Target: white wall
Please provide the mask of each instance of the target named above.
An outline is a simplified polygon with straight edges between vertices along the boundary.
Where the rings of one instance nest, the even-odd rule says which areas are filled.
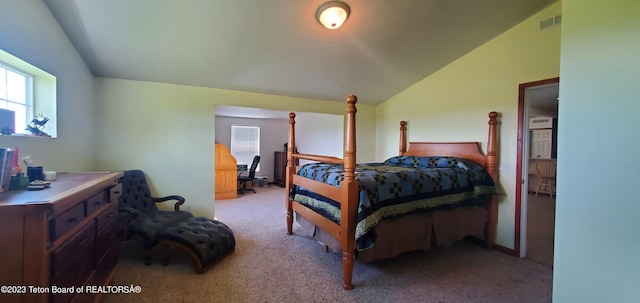
[[[100,147],[95,139],[96,119],[95,100],[93,92],[93,76],[44,3],[39,0],[0,0],[0,48],[9,53],[57,77],[57,138],[43,138],[7,136],[0,136],[0,146],[19,147],[21,156],[30,155],[47,170],[70,171],[86,171],[94,169],[93,165],[95,152]]]
[[[638,185],[640,142],[640,124],[637,117],[640,110],[638,87],[640,70],[640,2],[635,0],[590,1],[577,0],[563,0],[562,50],[560,75],[559,132],[554,272],[553,281],[553,301],[558,303],[571,302],[640,302],[640,261],[637,256],[640,251],[640,198],[635,189]]]
[[[332,156],[340,158],[344,158],[344,124],[345,116],[328,114],[306,113],[299,113],[296,117],[296,144],[299,153],[320,155],[327,156]],[[311,161],[300,160],[300,166]],[[358,162],[362,162],[360,159]]]
[[[288,139],[287,133],[289,125],[288,119],[266,119],[244,118],[219,116],[215,116],[215,141],[224,145],[230,148],[231,144],[231,126],[234,125],[260,126],[260,162],[259,171],[256,172],[256,176],[267,176],[270,183],[274,181],[274,151],[283,151],[283,145]]]

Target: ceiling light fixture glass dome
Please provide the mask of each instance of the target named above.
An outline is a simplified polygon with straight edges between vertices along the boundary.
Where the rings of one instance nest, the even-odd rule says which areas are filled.
[[[335,29],[340,27],[345,21],[348,17],[350,12],[350,8],[346,3],[339,1],[330,1],[325,3],[319,7],[316,13],[316,17],[319,22],[329,29]]]

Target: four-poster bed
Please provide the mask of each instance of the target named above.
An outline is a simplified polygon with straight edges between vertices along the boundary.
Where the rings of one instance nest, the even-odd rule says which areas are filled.
[[[427,142],[411,142],[407,150],[406,123],[401,121],[399,156],[393,157],[382,163],[356,164],[356,96],[350,94],[347,98],[345,137],[344,142],[344,158],[294,153],[295,143],[295,114],[290,112],[286,176],[286,188],[287,234],[292,234],[293,216],[295,211],[297,221],[306,228],[312,228],[314,237],[342,252],[343,276],[343,289],[352,289],[352,274],[355,257],[364,262],[395,256],[400,253],[415,250],[426,250],[433,244],[439,245],[460,239],[465,236],[484,234],[486,248],[491,249],[495,239],[497,216],[497,187],[498,181],[496,144],[497,138],[497,112],[489,112],[489,131],[486,157],[482,152],[478,142],[431,143]],[[298,170],[294,165],[294,159],[317,161],[303,166]]]

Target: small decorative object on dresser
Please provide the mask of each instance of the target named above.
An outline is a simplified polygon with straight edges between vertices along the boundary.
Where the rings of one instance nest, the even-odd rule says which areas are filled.
[[[45,137],[51,137],[50,135],[43,131],[47,122],[49,121],[49,118],[44,116],[41,112],[33,119],[27,127],[26,130],[30,132],[33,135]]]

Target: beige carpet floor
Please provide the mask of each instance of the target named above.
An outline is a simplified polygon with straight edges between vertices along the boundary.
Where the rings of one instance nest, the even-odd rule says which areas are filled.
[[[520,259],[495,251],[488,251],[464,240],[449,247],[422,252],[409,253],[393,259],[367,264],[356,263],[354,271],[354,290],[346,291],[341,288],[341,257],[333,253],[328,253],[315,241],[301,235],[301,226],[294,224],[294,235],[286,235],[284,188],[272,186],[257,188],[257,193],[244,194],[240,199],[216,201],[216,217],[233,229],[237,242],[236,251],[202,275],[196,274],[191,260],[178,250],[172,253],[172,263],[166,267],[161,265],[157,253],[151,266],[144,266],[140,249],[132,242],[123,245],[113,284],[141,286],[141,294],[108,294],[103,297],[103,303],[128,302],[385,302],[519,302],[551,302],[552,270],[547,266],[525,259]]]

